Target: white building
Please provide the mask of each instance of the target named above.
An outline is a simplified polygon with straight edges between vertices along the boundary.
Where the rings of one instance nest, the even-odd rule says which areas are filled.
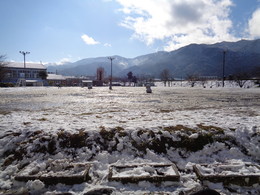
[[[66,81],[66,77],[62,75],[60,75],[48,73],[47,82],[48,80],[48,85],[53,86],[65,86],[67,85]]]
[[[12,83],[18,86],[22,85],[25,86],[39,86],[43,85],[43,80],[40,78],[39,73],[39,72],[44,71],[46,72],[46,68],[45,66],[41,64],[31,63],[26,63],[26,65],[24,68],[24,63],[11,62],[6,65],[7,72],[4,81],[5,82]]]

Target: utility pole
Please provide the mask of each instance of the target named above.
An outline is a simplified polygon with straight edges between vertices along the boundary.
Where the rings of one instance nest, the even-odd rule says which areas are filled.
[[[20,51],[18,52],[22,54],[23,54],[24,58],[24,68],[26,68],[26,63],[25,58],[26,54],[30,54],[30,52]]]
[[[110,57],[107,58],[111,61],[111,73],[110,84],[109,89],[112,90],[112,61],[116,58]]]
[[[225,73],[225,62],[226,54],[226,50],[224,50],[223,53],[223,64],[222,77],[222,87],[224,87]]]

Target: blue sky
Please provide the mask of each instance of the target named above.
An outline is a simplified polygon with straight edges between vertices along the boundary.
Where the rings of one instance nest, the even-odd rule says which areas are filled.
[[[158,51],[171,51],[192,43],[213,43],[223,41],[236,41],[242,39],[255,39],[260,38],[260,0],[43,0],[0,0],[0,54],[5,54],[10,61],[23,61],[23,57],[18,51],[28,51],[31,53],[25,57],[28,62],[37,62],[62,64],[69,61],[74,62],[84,58],[117,55],[130,58]]]

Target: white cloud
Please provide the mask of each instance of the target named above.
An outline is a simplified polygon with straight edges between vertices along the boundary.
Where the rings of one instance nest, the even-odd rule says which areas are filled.
[[[153,44],[157,39],[166,42],[165,50],[172,50],[191,43],[209,43],[221,41],[231,41],[238,40],[231,34],[232,22],[229,18],[230,8],[233,5],[231,0],[152,0],[117,0],[117,2],[121,4],[123,8],[121,10],[125,15],[125,17],[121,24],[122,26],[134,31],[133,37],[145,42],[148,45]]]
[[[252,14],[252,18],[250,19],[248,24],[249,26],[249,32],[252,38],[260,38],[260,8],[258,9]]]
[[[101,43],[95,40],[91,37],[85,34],[84,33],[81,37],[84,42],[88,45],[96,45]]]
[[[63,58],[57,62],[56,61],[56,65],[61,65],[71,62],[71,59],[69,58]]]
[[[105,43],[104,46],[107,47],[112,47],[112,45],[108,43]]]
[[[59,60],[56,62],[51,62],[35,61],[26,61],[26,63],[41,64],[43,64],[45,66],[60,65],[66,64],[67,63],[71,63],[72,61],[72,57],[71,59],[72,55],[71,57],[70,54],[68,58],[63,58]],[[24,63],[20,61],[10,60],[10,62],[17,62]],[[77,59],[79,60],[82,58]]]
[[[43,64],[44,65],[48,63],[49,62],[36,61],[26,61],[26,63],[39,64]]]
[[[61,65],[68,63],[72,62],[71,61],[71,59],[69,58],[63,58],[58,61],[53,63],[47,62],[43,62],[42,64],[46,66]]]
[[[94,45],[101,44],[101,42],[97,41],[93,38],[85,34],[84,33],[81,37],[84,42],[88,45]],[[108,43],[104,43],[103,46],[106,47],[112,47],[112,45]]]

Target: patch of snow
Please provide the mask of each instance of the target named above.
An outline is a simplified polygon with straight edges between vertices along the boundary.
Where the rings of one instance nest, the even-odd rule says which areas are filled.
[[[0,188],[6,190],[14,188],[25,187],[31,192],[37,190],[46,194],[65,192],[69,192],[73,194],[82,194],[99,186],[103,188],[111,188],[120,194],[139,194],[164,192],[170,194],[183,192],[189,192],[202,186],[191,169],[194,164],[240,163],[239,168],[241,175],[255,172],[254,167],[243,166],[248,162],[259,164],[260,156],[260,106],[259,102],[260,94],[259,88],[239,88],[230,84],[223,88],[217,88],[217,82],[207,84],[207,89],[198,85],[191,89],[188,83],[175,82],[174,87],[164,87],[160,84],[153,88],[153,94],[147,94],[144,87],[114,87],[112,91],[105,87],[95,88],[88,90],[78,87],[64,87],[60,89],[53,87],[0,88],[0,163],[1,167],[0,178]],[[145,164],[143,163],[176,164],[180,172],[181,178],[180,184],[176,185],[171,182],[164,182],[157,186],[147,181],[126,185],[119,182],[107,182],[108,170],[111,165],[122,165]],[[37,180],[17,184],[13,177],[23,170],[33,174],[46,169],[54,173],[63,170],[65,165],[69,165],[74,162],[89,162],[93,164],[90,174],[92,180],[88,183],[73,185],[58,184],[54,186],[47,186]],[[185,146],[175,147],[174,143],[178,143],[184,137],[190,140],[198,140],[202,134],[215,134],[215,140],[206,144],[199,151],[188,151]],[[249,188],[234,188],[238,193],[242,194],[248,191],[253,194],[257,194],[260,190],[260,186],[253,186]],[[149,174],[154,170],[150,166],[142,170],[138,166],[134,172],[123,173],[127,176],[134,174]],[[215,189],[223,193],[230,192],[221,184],[208,183],[208,187]],[[204,129],[200,129],[198,125],[219,127],[223,132]],[[178,125],[193,129],[193,132],[183,129],[164,130],[167,127],[174,127]],[[114,134],[105,134],[108,138],[102,137],[100,132],[102,128],[109,132],[115,129]],[[47,166],[54,160],[62,161],[64,166]],[[234,166],[229,168],[237,171],[238,167]],[[171,169],[165,171],[169,174],[173,173]],[[162,142],[170,139],[172,143]],[[166,150],[155,151],[161,147]],[[30,164],[30,169],[23,168]],[[67,174],[74,174],[69,169]],[[252,87],[249,82],[247,87]],[[208,87],[214,84],[213,88]],[[80,147],[81,143],[85,147]],[[223,136],[226,140],[222,141]]]
[[[27,186],[29,190],[36,191],[38,191],[44,188],[45,187],[44,183],[39,180],[37,180],[31,181],[31,180],[27,182],[26,185]]]

